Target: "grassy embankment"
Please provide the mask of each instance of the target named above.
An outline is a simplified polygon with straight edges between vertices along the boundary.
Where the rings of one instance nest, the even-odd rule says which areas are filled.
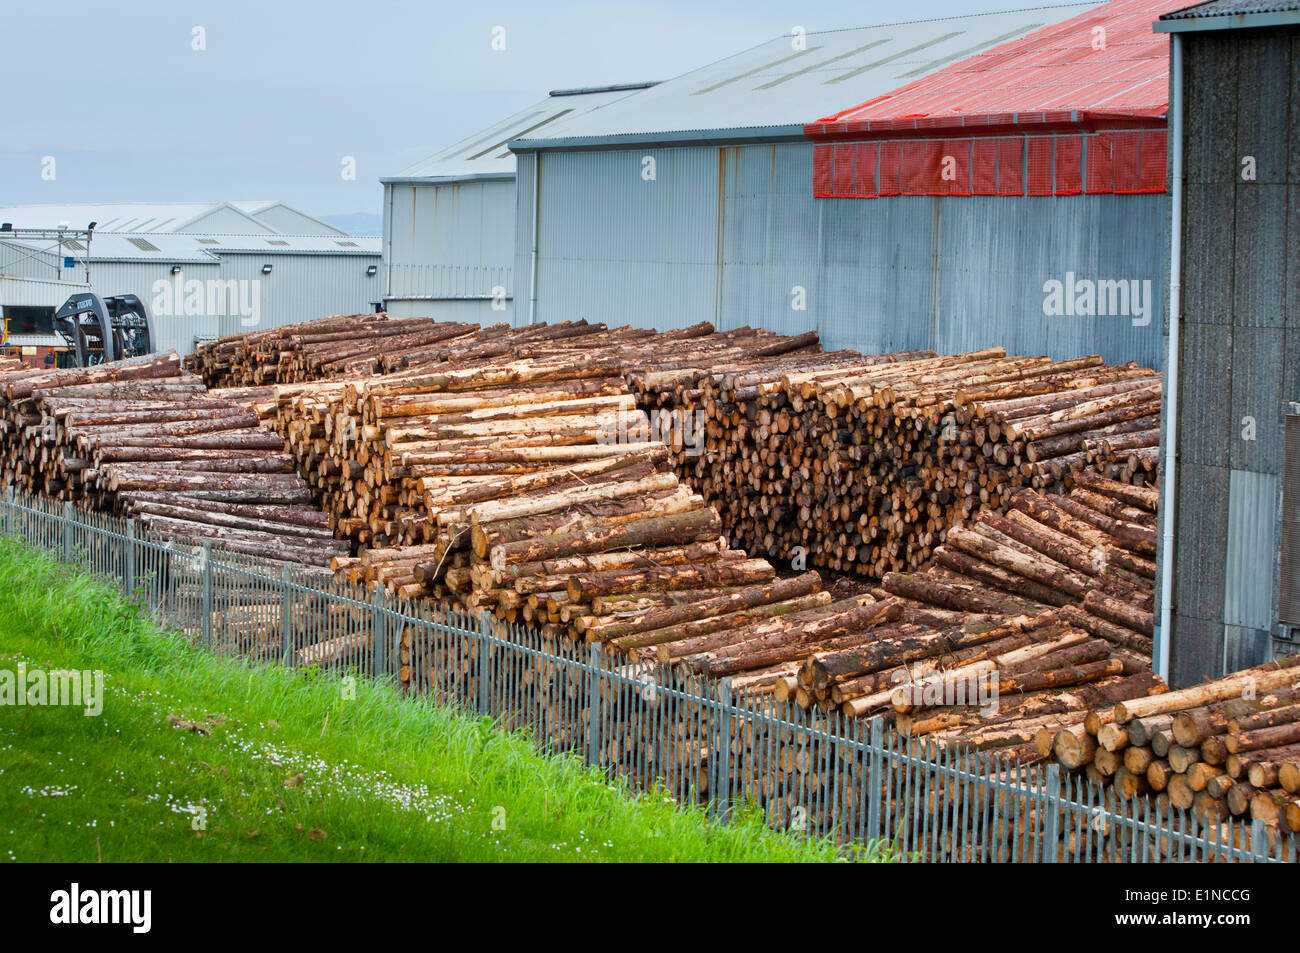
[[[0,670],[101,670],[106,674],[102,714],[88,718],[78,707],[0,706],[0,861],[411,860],[828,861],[840,857],[832,847],[770,830],[751,811],[724,827],[659,795],[635,797],[571,757],[543,756],[525,736],[497,731],[491,722],[405,698],[391,688],[318,672],[294,672],[217,658],[160,629],[105,586],[7,538],[0,545]]]

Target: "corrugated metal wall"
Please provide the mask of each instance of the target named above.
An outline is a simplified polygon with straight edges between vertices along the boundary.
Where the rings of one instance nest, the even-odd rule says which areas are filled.
[[[183,354],[192,351],[196,338],[227,335],[314,319],[328,314],[369,312],[379,297],[380,278],[365,275],[367,266],[378,263],[376,256],[335,255],[225,254],[214,264],[185,263],[179,277],[184,284],[196,280],[204,285],[201,313],[186,313],[183,283],[181,306],[173,305],[171,314],[161,313],[158,281],[164,281],[176,288],[170,265],[138,262],[97,262],[91,266],[92,286],[101,296],[129,292],[139,294],[154,313],[160,348],[175,348]],[[236,281],[233,299],[225,286],[216,284]],[[272,274],[262,275],[263,264],[272,264]]]
[[[0,275],[4,275],[35,279],[45,281],[83,281],[85,274],[84,266],[71,269],[62,269],[58,267],[61,256],[53,252],[40,250],[34,251],[26,246],[0,241]],[[68,250],[65,254],[76,254]]]
[[[1277,626],[1278,548],[1285,417],[1290,401],[1300,400],[1300,208],[1300,100],[1299,30],[1185,33],[1185,199],[1176,518],[1174,624],[1171,642],[1171,679],[1180,686],[1266,660]],[[1243,178],[1243,160],[1253,159],[1255,178]]]
[[[896,197],[873,200],[817,200],[812,197],[812,145],[803,142],[744,146],[543,153],[536,320],[554,321],[577,317],[668,328],[710,319],[723,329],[750,324],[793,333],[816,328],[829,348],[854,347],[869,351],[930,346],[946,353],[1001,344],[1014,352],[1068,357],[1091,353],[1157,367],[1162,356],[1160,315],[1166,292],[1168,197],[1147,195],[1052,198],[962,198]],[[1046,282],[1138,280],[1153,297],[1146,326],[1141,316],[1051,317],[1044,313]],[[532,221],[531,156],[520,156],[516,261],[521,299],[527,295]],[[655,179],[645,179],[646,158],[654,159]]]
[[[59,307],[72,295],[84,290],[87,286],[72,282],[52,281],[34,278],[25,278],[0,274],[0,307],[7,306]]]
[[[536,320],[552,322],[576,318],[669,329],[717,319],[719,189],[719,152],[700,148],[543,155],[540,166],[540,216]],[[527,285],[532,237],[532,164],[521,161],[516,172],[521,186],[515,262],[520,275],[520,323],[527,323]]]
[[[154,314],[159,349],[175,348],[183,354],[193,351],[194,340],[299,322],[331,314],[369,312],[380,299],[382,271],[370,277],[365,269],[381,264],[378,255],[330,254],[239,253],[228,251],[208,262],[181,261],[181,275],[172,276],[173,260],[147,261],[94,261],[90,267],[91,289],[102,297],[126,293],[138,294]],[[186,282],[198,281],[204,286],[200,304],[186,308]],[[174,292],[178,278],[182,284],[179,305]],[[237,281],[232,299],[224,283]],[[264,276],[261,271],[264,264],[272,264],[272,273]],[[80,278],[85,272],[80,269],[63,274]],[[160,292],[160,280],[169,287],[165,296]],[[30,264],[38,272],[49,268]],[[61,305],[66,295],[52,305]]]
[[[380,276],[366,276],[366,267],[379,264],[377,256],[338,255],[250,254],[226,253],[214,264],[185,263],[179,277],[184,284],[195,280],[203,284],[203,302],[199,313],[186,313],[183,284],[181,306],[173,304],[171,314],[163,313],[157,282],[164,281],[175,289],[170,263],[132,262],[95,262],[91,269],[92,288],[99,294],[138,293],[154,313],[159,348],[174,348],[183,354],[192,351],[196,338],[225,335],[304,321],[331,314],[368,312],[379,299]],[[236,281],[233,299],[225,286],[216,284]],[[262,275],[263,264],[272,264],[272,274]]]
[[[377,255],[284,255],[228,254],[222,255],[221,279],[259,283],[260,316],[257,324],[249,325],[242,316],[226,316],[218,320],[218,334],[240,333],[252,327],[269,328],[335,314],[369,313],[382,298],[382,267],[374,277],[366,274],[367,267],[380,264]],[[269,263],[274,267],[270,275],[261,274],[262,266]]]
[[[510,319],[515,219],[515,187],[513,181],[487,180],[465,182],[386,185],[385,249],[388,278],[387,297],[395,303],[389,310],[441,317],[452,314],[487,323]]]
[[[175,279],[171,274],[172,262],[93,262],[90,270],[92,290],[102,297],[128,293],[138,295],[150,310],[158,339],[154,346],[160,350],[175,349],[183,355],[193,350],[194,337],[214,336],[218,333],[216,317],[205,314],[184,314],[184,285],[180,304],[171,303],[172,313],[167,313],[161,305],[169,303],[158,298],[156,283],[162,281],[168,282],[170,301],[174,302]],[[204,283],[203,309],[207,310],[206,290],[208,282],[223,277],[221,265],[215,261],[211,264],[183,263],[180,278],[184,281],[198,280]]]

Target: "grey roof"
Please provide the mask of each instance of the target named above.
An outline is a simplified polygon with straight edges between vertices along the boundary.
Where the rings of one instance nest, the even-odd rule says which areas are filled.
[[[654,85],[649,82],[553,91],[543,100],[490,126],[476,134],[444,149],[390,177],[380,179],[384,184],[429,180],[465,180],[479,178],[514,178],[515,157],[506,146],[509,141],[546,127],[565,118],[603,105]]]
[[[811,33],[801,39],[787,34],[642,91],[629,94],[518,137],[510,146],[517,150],[649,143],[801,137],[803,125],[903,86],[959,60],[1024,35],[1040,27],[1063,21],[1098,6],[1093,2]]]
[[[1174,32],[1300,25],[1300,0],[1209,0],[1204,2],[1162,15],[1154,27],[1157,32]]]
[[[1229,16],[1245,14],[1300,11],[1300,0],[1208,0],[1202,3],[1164,14],[1159,18],[1163,20],[1171,20],[1217,16]]]
[[[222,254],[299,255],[344,254],[373,256],[381,254],[381,238],[343,235],[329,236],[295,236],[272,234],[215,236],[179,233],[126,234],[96,231],[89,247],[90,261],[137,261],[171,263],[183,262],[217,264]],[[61,252],[56,242],[37,239],[5,238],[0,233],[0,244],[48,256],[69,255],[80,261],[85,261],[86,252],[83,244],[65,246]]]
[[[84,228],[92,221],[96,222],[96,235],[107,233],[156,234],[255,235],[279,235],[285,230],[273,224],[278,214],[285,215],[299,226],[293,234],[333,235],[345,236],[345,232],[276,200],[208,203],[102,203],[46,204],[0,207],[0,220],[21,227],[55,228],[62,224],[75,228]]]

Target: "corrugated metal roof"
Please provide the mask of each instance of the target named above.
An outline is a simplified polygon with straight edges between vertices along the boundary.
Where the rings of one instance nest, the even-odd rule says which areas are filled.
[[[105,203],[103,204],[31,205],[0,208],[0,219],[19,227],[54,227],[65,222],[69,227],[83,228],[94,220],[98,231],[153,233],[175,232],[192,222],[226,206],[248,220],[250,232],[261,231],[261,226],[252,215],[239,209],[234,203]]]
[[[92,221],[96,222],[96,236],[106,233],[171,234],[186,232],[210,235],[280,233],[273,223],[273,216],[282,209],[308,223],[320,225],[318,234],[343,234],[339,229],[276,200],[211,203],[149,203],[43,204],[6,207],[0,208],[0,220],[18,227],[52,228],[64,224],[71,228],[84,228]]]
[[[96,230],[90,245],[90,261],[138,261],[216,263],[219,255],[253,253],[269,255],[298,254],[352,254],[381,255],[381,239],[377,237],[329,236],[238,235],[214,237],[202,235],[160,233],[143,236],[108,232],[103,234]],[[59,252],[54,242],[31,239],[6,238],[4,244],[51,256]],[[65,249],[62,253],[84,262],[86,251]]]
[[[972,54],[1074,16],[1096,5],[1086,3],[810,33],[802,37],[785,35],[653,87],[519,136],[511,145],[517,149],[611,145],[640,141],[666,142],[711,139],[763,138],[763,134],[798,137],[807,119],[886,92]]]
[[[513,177],[515,170],[515,158],[506,145],[510,141],[533,132],[544,131],[556,122],[640,92],[656,84],[647,82],[568,90],[553,90],[547,98],[403,170],[395,176],[381,179],[383,183],[405,182],[414,179],[467,179],[479,177]]]
[[[1116,0],[971,56],[919,80],[848,109],[824,116],[805,130],[813,136],[916,129],[1073,121],[1089,117],[1161,117],[1168,109],[1168,40],[1152,31],[1153,18],[1175,7],[1180,0]]]
[[[1175,20],[1208,17],[1224,17],[1250,14],[1300,11],[1300,0],[1207,0],[1209,1],[1164,14],[1159,18],[1163,20]]]

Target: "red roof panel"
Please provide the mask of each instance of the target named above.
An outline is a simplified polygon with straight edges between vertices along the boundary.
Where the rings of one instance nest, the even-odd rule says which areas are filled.
[[[920,129],[939,130],[1007,124],[1021,126],[1043,121],[1077,123],[1100,117],[1110,120],[1163,118],[1168,108],[1168,37],[1152,31],[1152,22],[1163,13],[1186,7],[1186,0],[1113,0],[1076,17],[1041,29],[958,62],[885,95],[807,124],[805,132],[815,139]]]

